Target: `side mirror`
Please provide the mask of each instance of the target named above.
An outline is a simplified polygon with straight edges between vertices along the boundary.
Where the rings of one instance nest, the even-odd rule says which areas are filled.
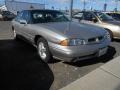
[[[19,20],[20,24],[27,24],[27,21],[25,20],[20,20],[20,22]]]
[[[95,18],[92,18],[92,21],[95,23],[99,21]]]

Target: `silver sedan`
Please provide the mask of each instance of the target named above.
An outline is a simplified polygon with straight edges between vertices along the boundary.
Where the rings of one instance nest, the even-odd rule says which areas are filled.
[[[108,32],[102,28],[85,24],[81,24],[70,21],[66,18],[64,14],[58,11],[52,10],[27,10],[20,12],[16,18],[12,21],[12,30],[14,34],[14,38],[17,39],[21,37],[27,40],[37,47],[38,53],[41,59],[42,60],[46,62],[50,61],[53,57],[54,58],[62,60],[69,62],[71,61],[74,62],[80,60],[82,60],[95,57],[99,57],[105,54],[106,54],[108,47],[110,43],[110,37]]]

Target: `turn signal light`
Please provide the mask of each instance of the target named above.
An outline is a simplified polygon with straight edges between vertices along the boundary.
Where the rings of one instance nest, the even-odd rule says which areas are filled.
[[[64,46],[68,46],[69,44],[68,40],[64,40],[60,42],[60,45]]]

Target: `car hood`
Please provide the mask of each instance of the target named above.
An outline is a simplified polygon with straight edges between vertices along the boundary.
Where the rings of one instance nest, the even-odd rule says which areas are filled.
[[[40,25],[44,28],[49,29],[55,32],[61,33],[65,35],[67,35],[67,37],[72,38],[79,38],[86,39],[96,37],[101,36],[105,34],[105,30],[102,28],[101,28],[94,26],[86,24],[81,24],[74,22],[61,22],[59,23],[47,23]]]
[[[107,23],[120,26],[120,21],[114,20],[112,21],[105,21],[105,23]]]

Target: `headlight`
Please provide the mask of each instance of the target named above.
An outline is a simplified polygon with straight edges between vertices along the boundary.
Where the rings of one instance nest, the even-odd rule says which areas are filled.
[[[60,45],[65,46],[73,46],[84,45],[88,43],[83,39],[67,39],[62,41],[61,40]]]

